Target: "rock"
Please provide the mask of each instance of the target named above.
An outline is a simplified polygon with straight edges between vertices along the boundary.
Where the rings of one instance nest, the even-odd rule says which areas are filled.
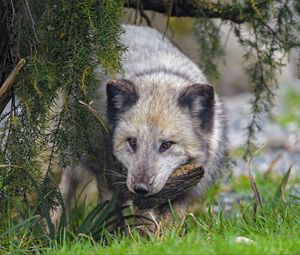
[[[238,236],[237,238],[236,236],[235,242],[241,244],[255,244],[256,242],[246,237],[242,236]]]

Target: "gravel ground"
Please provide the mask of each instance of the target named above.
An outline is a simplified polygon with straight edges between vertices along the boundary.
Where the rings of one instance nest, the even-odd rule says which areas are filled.
[[[274,173],[282,174],[286,172],[289,166],[293,165],[292,175],[300,174],[300,129],[294,122],[285,127],[283,127],[277,122],[266,116],[261,121],[262,131],[257,134],[256,141],[256,145],[259,147],[263,146],[261,153],[254,157],[252,164],[252,169],[263,172],[267,171],[273,161],[273,169]],[[233,151],[245,145],[247,134],[246,127],[251,118],[250,108],[249,103],[251,96],[250,94],[244,94],[233,97],[235,98],[225,98],[224,101],[228,111],[228,128],[229,148]],[[278,116],[285,114],[289,109],[284,108],[284,103],[286,91],[291,87],[300,91],[300,80],[296,83],[288,87],[278,90],[278,95],[276,99],[275,107],[272,112],[273,114]],[[236,164],[233,167],[233,175],[247,174],[248,163],[237,157],[233,157]],[[299,103],[299,119],[300,117],[300,101]]]
[[[251,165],[251,172],[255,175],[258,171],[262,173],[266,172],[272,165],[272,174],[282,175],[286,173],[289,167],[292,165],[291,177],[300,176],[300,127],[296,123],[291,123],[285,127],[281,126],[278,122],[266,116],[261,121],[262,130],[257,135],[255,144],[259,147],[264,146],[254,158]],[[247,138],[247,134],[246,127],[251,118],[249,102],[251,98],[251,94],[241,94],[231,98],[227,98],[223,99],[227,109],[228,123],[228,130],[229,148],[232,152],[244,146]],[[239,194],[229,189],[220,193],[219,201],[215,203],[213,210],[218,212],[218,204],[219,202],[224,211],[230,211],[234,205],[238,204],[242,201],[253,201],[253,194]],[[298,80],[295,84],[278,90],[278,94],[276,98],[275,106],[272,113],[278,116],[286,114],[291,109],[287,109],[285,103],[287,90],[293,88],[300,92],[300,81]],[[231,169],[233,176],[248,175],[248,163],[236,156],[232,156],[233,162]],[[300,183],[294,184],[292,193],[299,197],[300,195]],[[297,113],[300,119],[300,101]],[[228,178],[224,178],[224,187],[228,182]]]

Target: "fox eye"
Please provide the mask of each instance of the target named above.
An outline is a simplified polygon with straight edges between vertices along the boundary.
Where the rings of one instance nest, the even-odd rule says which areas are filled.
[[[160,151],[161,153],[169,149],[175,142],[171,141],[166,141],[168,142],[163,142],[160,147],[159,149],[159,153]]]
[[[133,151],[136,151],[137,143],[137,139],[135,138],[127,138],[127,140],[128,144]]]

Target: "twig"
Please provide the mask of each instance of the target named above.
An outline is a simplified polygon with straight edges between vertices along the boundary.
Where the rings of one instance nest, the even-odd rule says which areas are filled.
[[[134,23],[135,24],[137,24],[138,12],[139,8],[140,9],[139,5],[140,7],[140,0],[138,0],[136,4],[135,10]]]
[[[23,169],[23,167],[17,165],[9,164],[0,164],[0,169],[10,167],[18,169]]]
[[[92,106],[93,101],[92,101],[88,104],[87,104],[84,102],[80,100],[79,99],[79,103],[83,106],[87,108],[89,112],[91,112],[94,116],[99,122],[104,129],[107,134],[110,135],[111,135],[111,131],[106,123],[96,111]]]
[[[10,0],[12,11],[11,28],[12,26],[13,28],[13,25],[15,17],[16,12],[15,11],[14,5],[12,0]]]
[[[143,9],[140,9],[140,16],[145,19],[145,20],[147,24],[147,26],[152,27],[152,24],[150,19],[144,11]]]
[[[170,3],[167,10],[167,19],[165,28],[163,36],[163,38],[165,38],[167,31],[169,27],[169,24],[172,11],[173,7],[173,3],[174,5],[173,1],[175,0],[170,0]]]
[[[26,6],[27,11],[25,10],[30,21],[32,26],[32,30],[35,38],[35,41],[38,42],[38,39],[37,34],[35,29],[35,25],[33,17],[31,11],[29,4],[27,0],[24,0],[24,2]]]
[[[227,46],[227,44],[229,40],[229,38],[233,29],[233,25],[231,24],[230,23],[230,28],[226,36],[223,46],[224,50]]]
[[[4,97],[12,87],[15,80],[21,69],[22,69],[26,62],[25,59],[21,59],[9,75],[3,84],[0,89],[0,103]]]

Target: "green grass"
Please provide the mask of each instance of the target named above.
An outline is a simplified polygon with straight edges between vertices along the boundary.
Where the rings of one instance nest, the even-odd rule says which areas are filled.
[[[236,233],[229,232],[223,233],[227,236],[213,236],[208,240],[196,230],[183,237],[168,237],[161,241],[156,240],[152,241],[144,241],[136,242],[129,240],[122,240],[114,242],[110,247],[104,248],[98,245],[92,245],[86,242],[78,243],[71,245],[66,245],[59,250],[53,250],[48,252],[48,254],[119,254],[242,254],[286,254],[299,253],[300,246],[299,235],[292,238],[284,235],[257,235],[255,238],[255,244],[251,245],[247,244],[239,244],[235,242]]]
[[[289,191],[286,193],[286,187],[281,185],[281,178],[258,176],[257,181],[258,188],[263,201],[257,212],[255,217],[253,213],[253,202],[241,201],[240,205],[233,206],[232,210],[224,212],[219,206],[218,211],[209,213],[203,209],[197,213],[188,215],[185,225],[181,229],[175,228],[163,232],[160,236],[154,236],[150,238],[140,237],[135,233],[130,237],[120,237],[109,241],[106,247],[84,240],[74,243],[67,243],[57,249],[51,249],[47,250],[47,254],[121,254],[225,254],[300,254],[300,198],[298,195],[294,196],[288,195],[293,192],[293,185],[289,187]],[[252,194],[248,178],[243,176],[230,182],[231,188],[239,194]],[[249,238],[254,241],[253,244],[238,243],[235,239],[239,236],[243,236]],[[277,191],[279,187],[285,191],[275,200]]]
[[[26,224],[18,223],[22,227],[10,224],[9,237],[2,239],[0,230],[0,240],[7,240],[0,245],[0,253],[28,254],[34,252],[38,254],[167,254],[288,254],[300,254],[300,194],[294,189],[295,179],[290,180],[288,186],[282,181],[282,177],[257,175],[256,181],[263,203],[258,207],[257,214],[253,213],[253,201],[248,199],[253,194],[248,177],[244,176],[231,179],[229,185],[230,191],[240,196],[240,202],[233,205],[229,211],[224,211],[220,205],[216,211],[210,210],[213,206],[212,201],[219,201],[220,188],[212,189],[194,212],[188,215],[184,223],[180,227],[162,230],[160,234],[149,237],[139,236],[136,230],[131,229],[131,234],[127,236],[113,235],[105,231],[97,243],[89,234],[78,234],[73,227],[73,232],[66,228],[62,240],[50,240],[45,233],[39,232],[40,228],[32,228],[38,219],[33,215]],[[253,240],[253,244],[239,243],[235,240],[239,235]],[[85,222],[87,215],[77,214],[83,217],[80,222]]]
[[[285,94],[283,108],[284,112],[283,114],[275,116],[275,121],[276,119],[277,123],[283,127],[287,127],[290,125],[295,125],[299,130],[300,128],[300,91],[293,88],[288,88]]]

